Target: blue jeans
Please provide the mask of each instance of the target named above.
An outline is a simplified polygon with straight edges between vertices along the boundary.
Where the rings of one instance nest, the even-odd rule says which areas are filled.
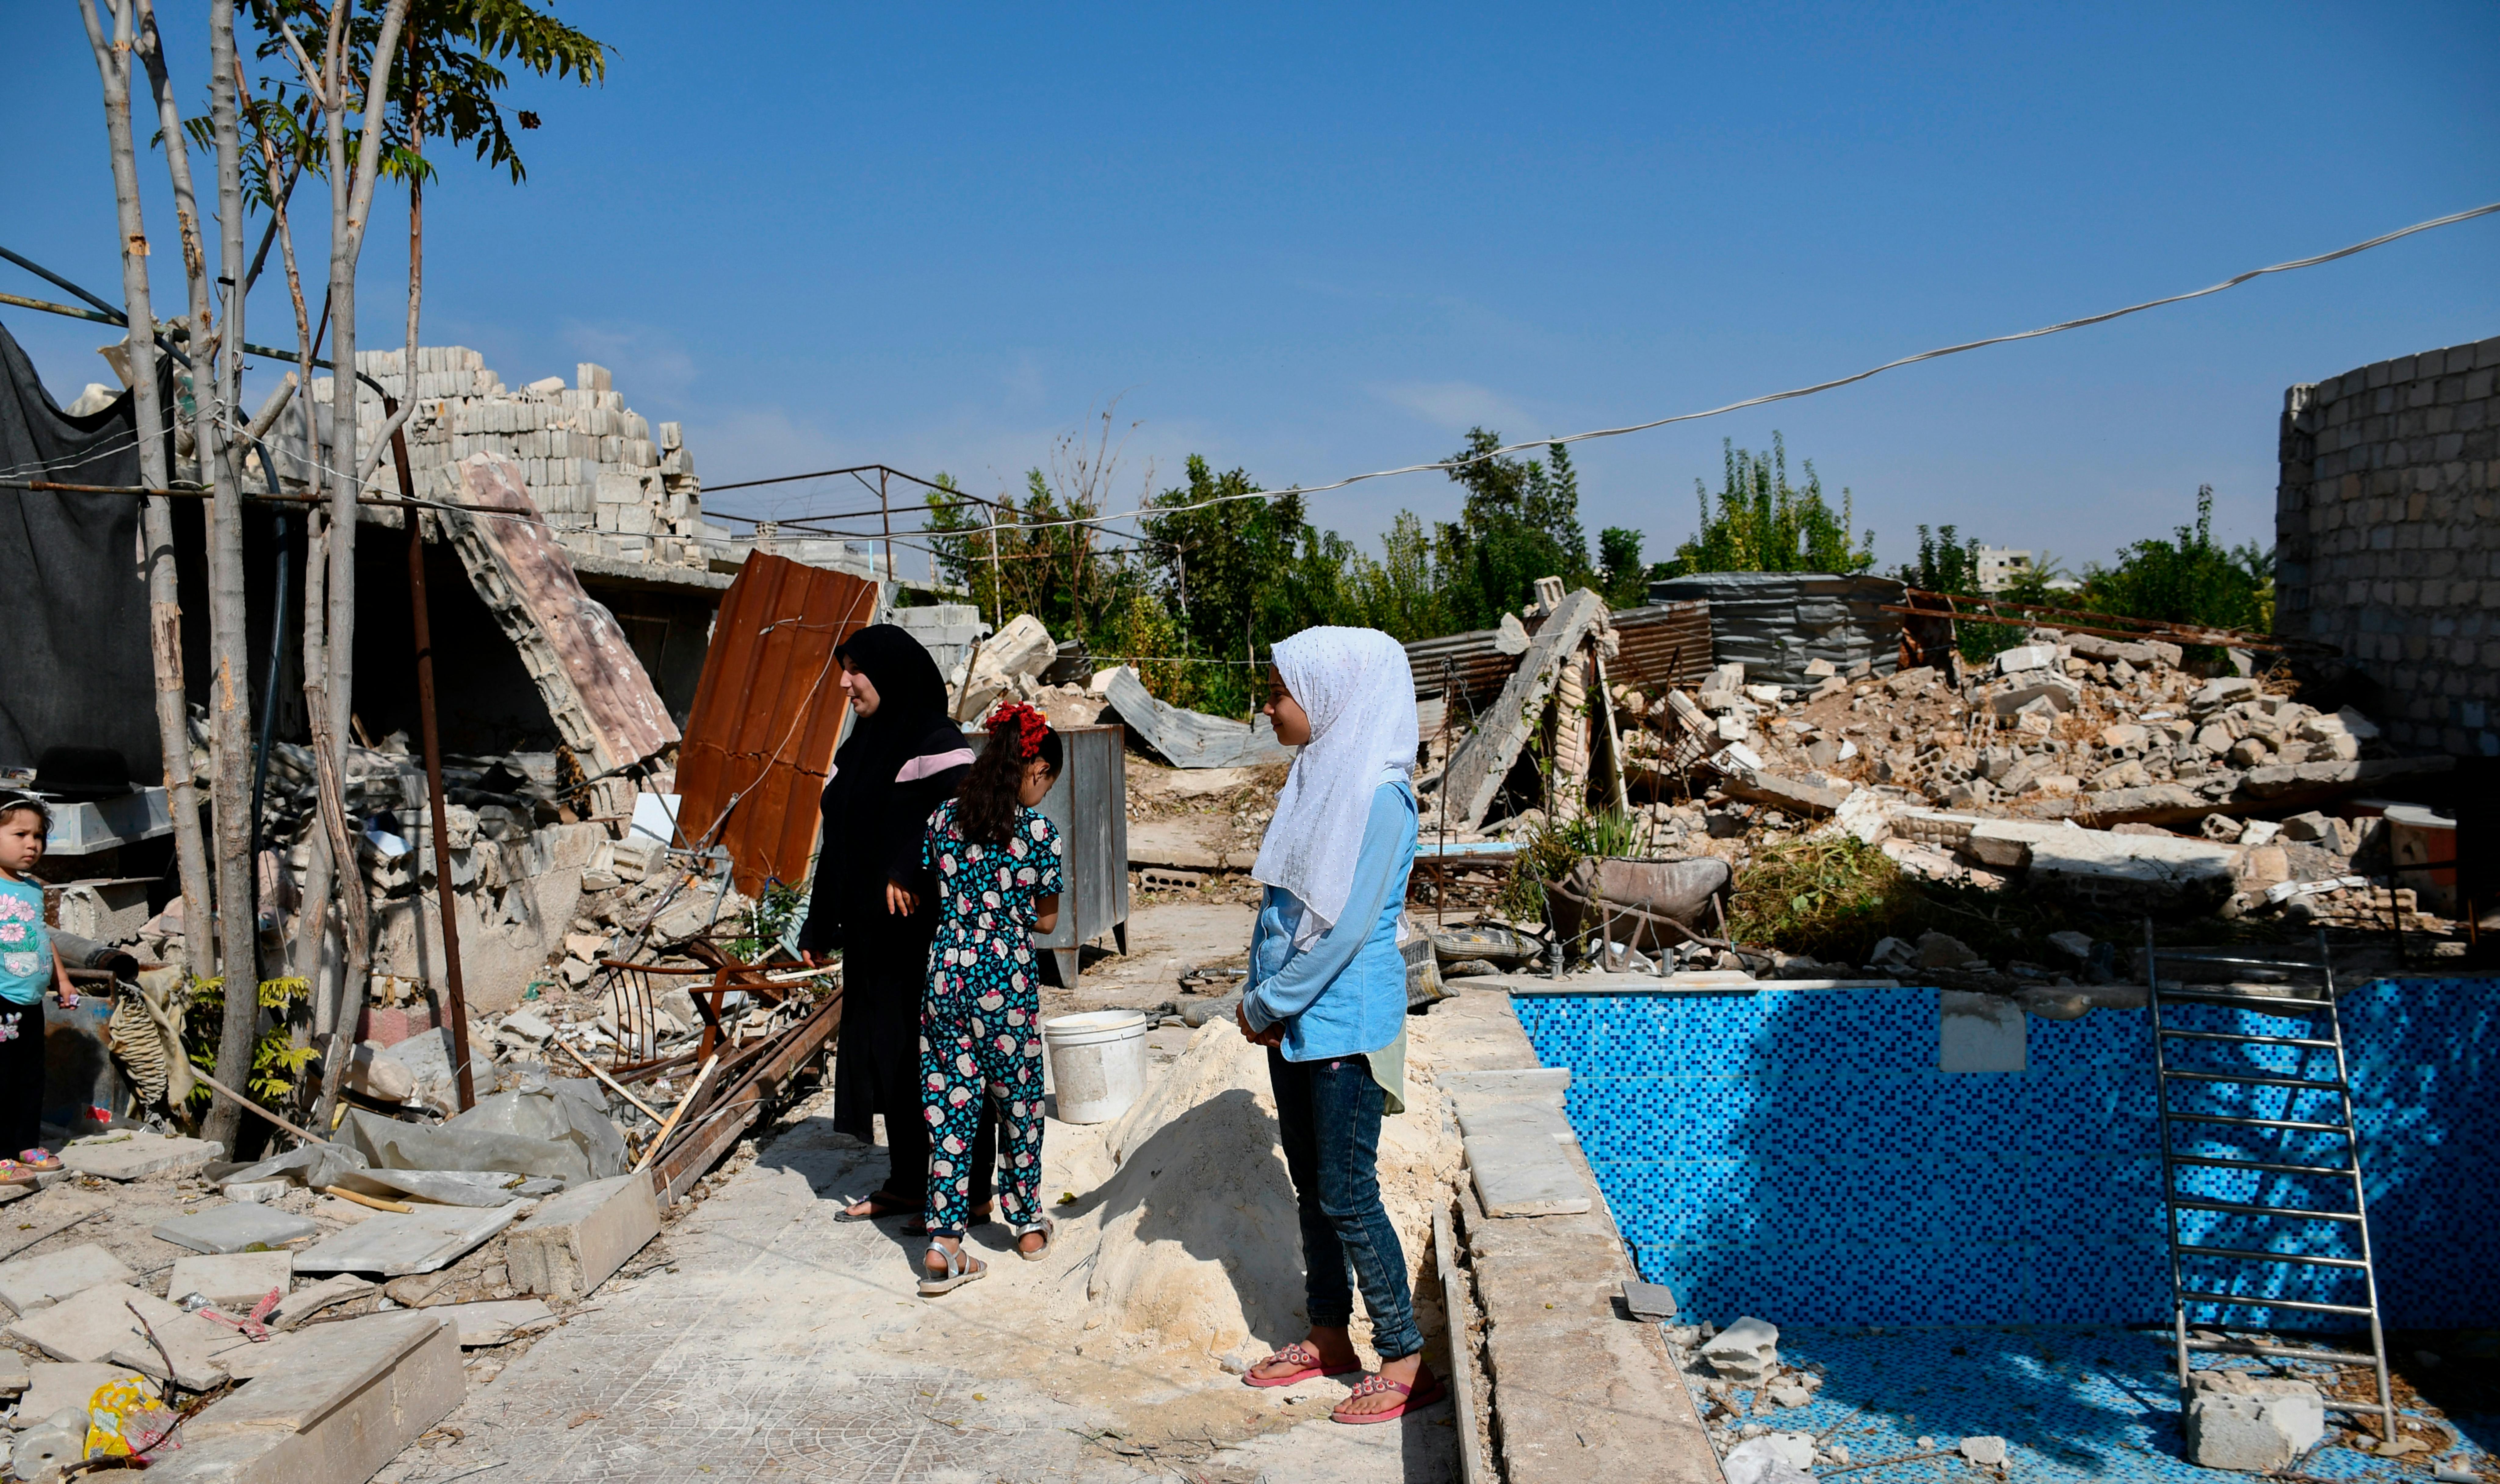
[[[1372,1322],[1374,1348],[1384,1361],[1402,1359],[1424,1348],[1414,1316],[1402,1247],[1381,1203],[1377,1178],[1377,1146],[1385,1097],[1363,1055],[1294,1063],[1270,1048],[1268,1061],[1283,1151],[1296,1191],[1306,1269],[1306,1311],[1313,1327],[1344,1328],[1353,1314],[1349,1261]]]

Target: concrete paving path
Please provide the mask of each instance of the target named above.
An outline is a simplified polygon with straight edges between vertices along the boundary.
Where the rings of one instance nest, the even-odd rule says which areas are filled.
[[[1018,1263],[998,1226],[974,1234],[993,1275],[938,1301],[915,1296],[917,1247],[887,1223],[837,1223],[838,1198],[862,1194],[883,1174],[884,1158],[809,1117],[762,1148],[755,1162],[662,1235],[668,1266],[609,1280],[583,1308],[467,1399],[428,1441],[411,1448],[377,1476],[388,1484],[515,1484],[519,1481],[979,1481],[1185,1479],[1201,1484],[1254,1484],[1261,1479],[1439,1484],[1456,1476],[1448,1403],[1398,1424],[1351,1428],[1325,1419],[1346,1385],[1327,1380],[1259,1392],[1219,1371],[1050,1348],[1018,1329],[1046,1283],[1082,1282],[1080,1263]]]

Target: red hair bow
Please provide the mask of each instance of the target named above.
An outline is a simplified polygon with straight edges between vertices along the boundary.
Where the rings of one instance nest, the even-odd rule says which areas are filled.
[[[1029,761],[1037,756],[1042,739],[1051,729],[1045,718],[1034,706],[1021,702],[1008,702],[997,707],[987,726],[993,739],[1012,739],[1018,761]]]

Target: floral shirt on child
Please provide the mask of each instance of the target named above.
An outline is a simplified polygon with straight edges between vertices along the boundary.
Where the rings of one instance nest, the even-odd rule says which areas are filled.
[[[966,840],[951,799],[933,814],[924,839],[923,863],[938,880],[939,923],[932,946],[932,990],[941,998],[969,997],[992,1012],[1003,1007],[1010,993],[1029,1006],[1038,1001],[1030,933],[1036,918],[1036,900],[1062,892],[1064,842],[1055,826],[1036,810],[1021,806],[1006,842],[993,845]]]
[[[0,1001],[21,1006],[36,1004],[53,981],[53,965],[49,934],[45,924],[43,892],[40,885],[0,876]]]

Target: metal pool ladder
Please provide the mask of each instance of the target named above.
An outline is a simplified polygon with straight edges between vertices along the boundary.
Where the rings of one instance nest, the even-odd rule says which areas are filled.
[[[2325,1402],[2328,1410],[2378,1415],[2383,1437],[2392,1438],[2395,1415],[2371,1258],[2361,1167],[2332,965],[2322,930],[2316,959],[2241,957],[2158,948],[2147,921],[2146,969],[2155,1046],[2166,1229],[2173,1295],[2177,1377],[2184,1404],[2188,1395],[2191,1350],[2264,1356],[2375,1369],[2378,1403]],[[2372,1353],[2191,1336],[2186,1310],[2198,1304],[2222,1307],[2289,1309],[2366,1321]],[[2361,1285],[2358,1304],[2197,1288],[2186,1261],[2229,1271],[2284,1273],[2301,1267],[2328,1270]],[[2253,1248],[2184,1240],[2182,1211],[2240,1217],[2257,1229]],[[2182,1171],[2248,1171],[2259,1176],[2250,1201],[2225,1201],[2180,1189]],[[2266,1235],[2296,1236],[2304,1223],[2329,1223],[2344,1236],[2341,1254],[2270,1249]],[[2281,1117],[2240,1115],[2265,1111],[2253,1099],[2232,1112],[2219,1100],[2183,1110],[2174,1096],[2228,1090],[2250,1093],[2283,1088]],[[2245,1132],[2248,1143],[2273,1148],[2181,1150],[2196,1127]],[[2190,968],[2223,970],[2241,980],[2286,984],[2280,990],[2240,984],[2184,983],[2174,975]],[[2244,1031],[2249,1014],[2308,1023],[2302,1035],[2261,1035]],[[2290,1048],[2290,1072],[2264,1071],[2259,1048]],[[2295,1203],[2303,1181],[2326,1188],[2316,1207]],[[2331,1054],[2332,1079],[2307,1074]],[[2323,1096],[2333,1112],[2305,1112]],[[2231,1015],[2201,1014],[2188,1007],[2218,1007]],[[2198,1048],[2222,1054],[2197,1059]]]

